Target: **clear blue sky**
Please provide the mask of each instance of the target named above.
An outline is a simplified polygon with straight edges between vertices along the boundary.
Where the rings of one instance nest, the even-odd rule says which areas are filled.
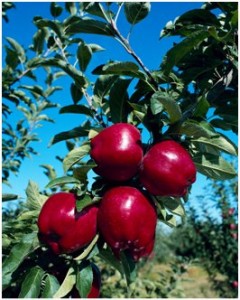
[[[49,148],[48,144],[51,138],[59,132],[68,130],[80,125],[82,121],[79,115],[72,114],[58,115],[58,109],[48,111],[49,115],[55,120],[55,124],[48,123],[44,123],[42,128],[37,131],[42,142],[31,145],[39,152],[39,156],[33,156],[32,159],[25,159],[21,167],[19,175],[10,177],[10,181],[12,185],[13,189],[3,186],[3,191],[18,194],[25,199],[25,190],[30,179],[36,181],[42,190],[48,182],[47,178],[43,173],[43,169],[38,165],[45,164],[50,164],[54,166],[57,171],[58,176],[63,176],[62,164],[55,159],[55,155],[65,156],[67,152],[64,142],[56,144]],[[173,20],[184,12],[192,9],[201,7],[202,2],[153,2],[151,5],[151,11],[147,18],[135,26],[130,39],[131,46],[141,58],[145,65],[151,70],[158,68],[164,55],[176,39],[172,38],[167,38],[159,40],[160,31],[169,20]],[[3,44],[6,44],[5,37],[11,37],[17,40],[25,48],[32,43],[32,36],[37,31],[32,21],[34,16],[39,16],[52,19],[49,8],[49,2],[15,2],[16,8],[9,10],[8,14],[10,22],[8,23],[3,22]],[[94,78],[90,73],[96,66],[106,62],[111,59],[122,61],[133,60],[120,45],[112,38],[93,35],[82,35],[86,42],[99,44],[107,50],[95,54],[89,66],[87,74],[92,81]],[[63,91],[57,92],[51,97],[51,101],[59,103],[63,106],[72,104],[69,89],[71,82],[66,76],[54,83],[63,87]],[[197,182],[193,185],[192,192],[191,201],[194,201],[196,195],[201,195],[203,192],[203,186],[207,184],[205,177],[198,173]],[[126,36],[129,30],[130,26],[123,17],[123,9],[119,17],[118,26],[123,35]],[[13,123],[21,117],[17,111],[12,117]],[[237,142],[237,137],[231,134],[230,138]],[[59,19],[64,19],[67,15],[62,15]],[[58,5],[65,5],[59,2]],[[31,55],[31,50],[28,54]]]

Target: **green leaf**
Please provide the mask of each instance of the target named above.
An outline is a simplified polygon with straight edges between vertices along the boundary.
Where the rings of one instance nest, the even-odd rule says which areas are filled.
[[[91,49],[93,53],[96,52],[102,51],[106,50],[99,45],[94,43],[91,43],[87,45],[91,48]]]
[[[169,116],[171,124],[176,122],[180,120],[182,116],[181,110],[180,107],[176,101],[171,98],[171,96],[166,93],[160,92],[161,91],[154,93],[150,100],[151,102],[151,107],[153,114],[155,114],[161,111],[161,107],[159,107],[159,103],[162,104],[163,108],[166,110]]]
[[[21,290],[19,296],[19,298],[38,298],[39,294],[40,294],[40,290],[42,278],[44,274],[44,272],[40,267],[36,266],[32,268],[31,268],[29,272],[27,274],[21,286]]]
[[[64,172],[67,172],[72,166],[78,162],[87,155],[89,154],[91,147],[90,149],[90,144],[85,144],[80,147],[76,148],[69,152],[67,156],[64,159],[63,164]]]
[[[101,249],[101,250],[98,256],[109,264],[114,268],[118,270],[121,274],[123,274],[123,270],[121,262],[114,256],[110,248],[106,248],[108,249]]]
[[[104,97],[104,96],[108,94],[111,88],[111,87],[116,80],[117,80],[118,76],[114,75],[100,75],[97,79],[94,86],[94,91],[93,91],[95,96],[97,96],[101,101]]]
[[[40,194],[38,185],[34,182],[31,180],[30,180],[27,187],[26,191],[27,199],[27,207],[33,210],[40,210],[42,207],[48,196]]]
[[[96,20],[89,18],[83,18],[85,19],[78,18],[78,20],[77,20],[71,24],[66,28],[66,34],[77,34],[82,33],[97,34],[109,36],[114,36],[114,32],[112,30],[110,25],[101,21]]]
[[[110,18],[112,13],[109,11],[105,11],[101,3],[97,2],[82,2],[81,5],[82,5],[82,9],[87,12],[93,15],[104,18],[105,20],[110,21]]]
[[[53,296],[59,289],[60,285],[57,279],[53,275],[47,274],[45,278],[45,285],[41,295],[41,298],[53,298]]]
[[[77,50],[77,57],[79,62],[80,70],[83,72],[85,72],[88,65],[91,59],[92,55],[92,49],[88,45],[83,42],[79,45],[79,46]]]
[[[3,194],[2,197],[2,201],[4,202],[18,199],[20,197],[18,195],[14,194]]]
[[[54,21],[46,19],[39,19],[35,21],[34,22],[39,29],[41,29],[47,27],[48,27],[54,31],[60,40],[61,40],[65,39],[62,37],[64,36],[62,27],[60,22],[58,21]]]
[[[50,10],[51,14],[53,17],[57,17],[60,16],[63,10],[63,8],[59,6],[56,2],[51,2],[50,6]]]
[[[125,2],[124,5],[124,12],[127,19],[129,23],[133,25],[144,19],[148,14],[150,11],[151,6],[150,2]]]
[[[52,180],[47,184],[46,188],[51,188],[57,186],[61,186],[67,184],[74,184],[74,183],[78,184],[80,183],[79,180],[73,177],[67,176],[63,176]]]
[[[170,49],[167,53],[163,63],[162,66],[164,73],[168,74],[172,69],[175,66],[180,62],[182,58],[188,54],[193,48],[199,46],[197,45],[203,41],[203,40],[209,36],[209,33],[205,30],[200,30],[193,33],[186,38],[175,46]]]
[[[85,208],[88,206],[93,204],[93,201],[91,197],[87,194],[86,195],[85,193],[84,198],[82,198],[76,201],[76,207],[78,212],[80,212]]]
[[[72,14],[70,15],[73,15],[77,14],[77,10],[76,3],[74,2],[65,2],[65,7],[68,12]]]
[[[106,74],[113,75],[118,75],[134,77],[145,79],[145,76],[143,72],[139,70],[139,69],[138,65],[132,62],[120,62],[114,61],[116,62],[111,62],[107,64],[98,66],[98,67],[93,70],[92,73],[95,75],[102,75]]]
[[[19,58],[22,63],[25,62],[26,58],[25,51],[21,45],[15,40],[13,38],[7,37],[6,39],[11,46],[12,48],[17,54]]]
[[[128,285],[136,279],[136,266],[131,256],[126,254],[125,252],[120,252],[120,259],[122,263],[123,268],[125,277]]]
[[[210,154],[204,153],[199,153],[193,157],[193,159],[198,171],[208,177],[218,180],[225,180],[234,178],[236,175],[236,173],[234,169],[230,163],[229,163],[221,157]]]
[[[210,138],[210,137],[218,135],[218,134],[207,129],[202,126],[201,125],[201,124],[192,120],[188,120],[184,122],[180,125],[179,132],[180,134],[184,134],[189,137],[194,138],[202,138],[200,137]]]
[[[113,123],[126,122],[127,122],[128,108],[128,99],[129,101],[127,90],[131,82],[131,78],[130,80],[128,79],[118,78],[115,82],[111,88],[109,98],[109,104],[111,116],[111,120]]]
[[[94,115],[93,111],[88,107],[83,105],[69,105],[64,107],[63,106],[60,110],[60,113],[69,113],[82,114],[87,115],[91,117],[95,116]]]
[[[65,60],[57,58],[47,58],[49,59],[43,58],[32,58],[28,63],[28,67],[32,67],[30,68],[41,66],[58,67],[60,68],[74,80],[77,87],[79,87],[81,89],[84,87],[86,87],[88,83],[87,82],[86,77],[82,75],[83,74],[70,64],[65,61]]]
[[[19,243],[12,248],[10,253],[5,259],[3,262],[2,267],[2,273],[3,283],[2,281],[3,288],[5,288],[10,284],[11,280],[12,273],[16,270],[23,261],[29,254],[34,248],[38,242],[37,236],[36,232],[33,232],[33,233],[25,235]]]
[[[82,298],[87,298],[88,295],[91,289],[92,284],[93,280],[93,272],[92,267],[89,263],[88,265],[81,268],[81,266],[80,265],[80,269],[77,275],[76,286],[77,290],[78,290],[81,297]]]
[[[238,155],[237,147],[228,139],[222,135],[221,135],[217,137],[207,138],[202,137],[197,139],[193,139],[192,142],[194,143],[198,143],[211,146],[212,147],[219,149],[221,151],[223,151],[233,155]]]
[[[65,278],[60,287],[54,295],[53,298],[62,298],[68,294],[72,289],[76,282],[76,275],[74,273],[74,269],[71,267],[70,267],[67,273]]]
[[[43,164],[39,166],[42,167],[47,171],[44,172],[47,177],[52,180],[53,179],[55,179],[57,175],[56,176],[56,172],[54,168],[52,168],[54,167],[48,164]]]
[[[41,29],[40,29],[34,34],[33,39],[33,50],[38,54],[42,54],[44,47],[44,42],[45,40],[48,36],[49,35],[48,30],[47,30],[44,28]]]
[[[87,125],[86,126],[82,126],[76,127],[70,130],[63,132],[60,133],[54,136],[54,137],[50,143],[50,145],[52,145],[61,141],[62,141],[74,138],[80,137],[84,137],[88,136],[88,135],[90,128],[89,129]]]
[[[204,118],[206,115],[210,107],[210,105],[206,98],[204,97],[202,97],[197,104],[197,105],[194,112],[194,117]]]
[[[87,173],[92,169],[97,166],[94,162],[91,161],[85,164],[82,164],[81,162],[81,166],[73,169],[73,176],[78,179],[82,182],[86,181],[87,179]]]
[[[71,94],[74,104],[77,104],[82,97],[83,97],[83,93],[82,89],[78,88],[73,82],[71,85],[70,91],[71,89]]]
[[[194,24],[192,25],[199,24],[212,26],[211,25],[219,26],[219,21],[217,17],[209,11],[205,9],[192,9],[194,10],[190,10],[183,14],[177,19],[176,24],[183,24],[185,25]]]
[[[163,202],[164,207],[171,211],[172,213],[177,215],[183,218],[184,216],[185,218],[185,210],[180,198],[170,197],[158,197],[158,199],[162,204]]]

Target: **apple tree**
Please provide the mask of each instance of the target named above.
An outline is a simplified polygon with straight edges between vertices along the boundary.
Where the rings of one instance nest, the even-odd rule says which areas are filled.
[[[69,92],[73,101],[60,109],[59,114],[78,114],[84,117],[84,122],[68,131],[58,132],[53,136],[51,144],[66,143],[68,151],[62,161],[64,176],[58,176],[51,166],[52,162],[46,162],[45,169],[50,181],[44,191],[40,191],[37,182],[30,180],[26,190],[26,199],[20,213],[14,218],[5,217],[3,221],[3,297],[49,298],[54,297],[100,297],[100,274],[95,262],[100,258],[119,271],[129,284],[135,279],[137,261],[147,259],[154,247],[156,223],[162,222],[170,226],[177,226],[177,216],[185,217],[184,205],[195,181],[197,172],[216,180],[228,180],[236,176],[236,171],[225,158],[225,154],[237,155],[236,145],[226,136],[225,131],[237,132],[237,3],[207,3],[200,8],[189,11],[167,23],[160,33],[160,39],[176,36],[181,38],[165,55],[161,65],[150,71],[132,47],[129,38],[133,29],[137,31],[137,24],[148,16],[152,5],[148,2],[79,2],[58,3],[50,2],[51,18],[33,17],[36,31],[28,48],[22,47],[21,42],[10,37],[6,37],[3,76],[3,182],[8,184],[10,173],[18,173],[23,160],[35,152],[33,142],[39,141],[35,131],[44,121],[52,122],[51,113],[44,112],[49,108],[56,109],[59,104],[51,102],[51,96],[63,87],[54,84],[60,76],[67,76],[71,81]],[[104,49],[99,44],[88,43],[83,37],[87,34],[107,37],[121,44],[129,55],[129,61],[109,60],[90,70],[97,80],[93,81],[88,75],[91,58]],[[130,26],[128,37],[122,34],[118,24],[119,17],[125,17]],[[9,115],[17,110],[23,116],[14,126],[9,120]],[[16,199],[15,193],[2,196],[5,201]],[[12,7],[6,3],[3,7],[4,17],[7,21],[7,9]],[[146,144],[142,139],[143,135],[148,137]]]

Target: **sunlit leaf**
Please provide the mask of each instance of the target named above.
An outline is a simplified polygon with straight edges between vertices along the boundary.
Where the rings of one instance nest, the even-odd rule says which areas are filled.
[[[72,267],[70,267],[65,277],[65,278],[60,287],[57,291],[53,296],[53,298],[62,298],[68,294],[72,289],[74,285],[76,282],[76,276]]]
[[[225,180],[234,178],[236,176],[236,172],[230,163],[229,163],[220,156],[211,155],[211,154],[202,153],[194,156],[193,159],[198,171],[203,174],[210,178],[216,179],[219,180]]]
[[[71,151],[68,154],[64,159],[63,164],[64,172],[68,172],[66,171],[74,165],[74,164],[78,162],[87,155],[89,154],[90,148],[90,144],[85,144],[77,148],[75,148]]]
[[[79,180],[73,177],[67,176],[61,176],[63,177],[59,177],[52,180],[47,184],[46,188],[51,188],[57,186],[61,186],[67,184],[79,184]]]

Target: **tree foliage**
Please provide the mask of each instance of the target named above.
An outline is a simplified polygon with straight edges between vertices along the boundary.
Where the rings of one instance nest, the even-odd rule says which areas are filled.
[[[180,42],[174,45],[166,54],[161,64],[153,72],[147,68],[130,45],[129,38],[122,35],[117,23],[120,10],[124,9],[125,16],[131,27],[136,25],[146,17],[150,11],[150,3],[144,2],[129,3],[73,2],[61,4],[50,3],[51,20],[36,15],[33,20],[36,30],[29,47],[22,46],[20,42],[9,37],[5,39],[4,45],[6,53],[2,78],[3,98],[3,182],[9,184],[9,176],[11,172],[18,173],[22,160],[32,154],[36,154],[32,144],[38,141],[35,129],[42,125],[43,121],[52,122],[51,117],[45,113],[46,109],[58,107],[51,100],[51,95],[62,88],[53,83],[59,76],[68,76],[71,80],[70,94],[73,102],[62,108],[58,113],[73,113],[83,115],[85,119],[79,126],[64,132],[56,132],[50,144],[66,141],[69,151],[62,162],[65,175],[58,178],[49,163],[43,166],[50,180],[45,192],[40,192],[36,183],[31,181],[27,188],[27,200],[21,213],[13,220],[5,222],[3,228],[4,238],[3,287],[5,297],[51,297],[55,296],[63,297],[69,295],[73,286],[79,283],[78,276],[83,272],[86,279],[90,276],[88,269],[81,269],[81,262],[93,260],[96,254],[115,267],[130,282],[134,277],[135,267],[124,253],[121,261],[116,260],[109,249],[105,249],[96,238],[83,253],[77,253],[75,257],[61,256],[57,258],[37,241],[36,219],[41,208],[49,193],[60,188],[75,191],[81,200],[80,209],[98,201],[107,183],[97,177],[89,189],[89,173],[95,165],[89,158],[89,139],[112,123],[127,122],[147,131],[149,141],[155,142],[164,137],[169,137],[183,144],[190,152],[199,172],[211,178],[222,180],[236,177],[236,171],[222,154],[238,155],[236,147],[222,131],[229,130],[237,134],[237,3],[207,3],[201,8],[187,12],[173,21],[168,22],[160,34],[160,39],[175,36],[180,37]],[[114,39],[129,53],[129,61],[107,61],[90,71],[97,76],[96,82],[91,82],[86,73],[89,69],[91,59],[99,51],[103,51],[102,45],[86,43],[83,33],[103,36]],[[188,199],[175,198],[167,199],[159,197],[153,200],[157,203],[159,220],[171,226],[176,226],[176,216],[185,217],[184,203]],[[16,110],[22,114],[22,118],[13,126],[8,117]],[[45,71],[44,81],[41,85],[38,73],[40,69]],[[54,268],[66,275],[58,282]],[[15,199],[17,195],[5,195],[5,200]],[[11,225],[16,229],[16,236],[11,234]],[[81,138],[81,145],[74,145],[77,138]],[[25,78],[30,79],[33,84],[24,84]],[[134,91],[130,87],[130,83],[134,85]],[[77,286],[81,291],[85,286]],[[68,16],[62,20],[63,13]],[[217,8],[219,13],[213,12]]]

